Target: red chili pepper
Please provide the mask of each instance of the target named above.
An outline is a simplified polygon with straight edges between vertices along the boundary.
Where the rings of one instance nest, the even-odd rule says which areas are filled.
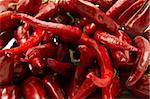
[[[146,75],[145,75],[134,85],[130,87],[127,88],[133,93],[131,94],[133,94],[137,96],[142,98],[146,99],[150,98],[149,97],[150,88],[149,90],[150,82],[149,84],[150,79],[150,75],[148,74]]]
[[[148,30],[144,32],[143,35],[149,42],[150,40],[150,30]]]
[[[1,49],[5,46],[6,46],[9,41],[10,41],[12,37],[11,33],[12,35],[12,30],[8,30],[8,31],[1,32],[0,35],[0,49]]]
[[[16,40],[18,41],[16,42],[20,45],[24,43],[28,40],[30,36],[29,33],[29,28],[28,24],[24,24],[24,25],[18,27],[17,30],[16,30],[14,35]]]
[[[21,45],[17,47],[9,49],[4,50],[0,50],[2,51],[0,52],[9,51],[12,53],[17,54],[21,54],[21,53],[26,51],[31,47],[37,44],[41,41],[44,36],[45,33],[44,30],[38,29],[34,32],[33,33],[27,41]]]
[[[20,12],[21,12],[33,15],[37,13],[39,10],[41,3],[42,5],[42,0],[19,0],[17,4],[17,11]]]
[[[83,30],[87,35],[91,35],[89,36],[93,35],[96,30],[97,26],[93,23],[89,23],[91,24],[87,24],[84,28]]]
[[[80,18],[82,19],[77,19],[75,20],[75,24],[74,25],[80,28],[81,28],[89,23],[91,23],[90,20],[85,17]]]
[[[13,57],[14,57],[12,53],[8,52],[1,52],[0,55],[0,85],[9,83],[12,79],[13,75],[13,65],[14,61]]]
[[[76,99],[81,98],[79,99],[84,99],[88,96],[93,92],[95,91],[97,87],[95,85],[90,79],[86,78],[76,93],[71,99]],[[93,70],[89,73],[93,73],[97,75],[96,70]]]
[[[68,63],[61,62],[53,59],[52,58],[48,58],[47,61],[48,67],[52,70],[61,74],[66,75],[67,75],[67,74],[71,68],[73,68],[72,64]]]
[[[43,59],[43,58],[52,57],[55,55],[55,49],[54,45],[53,45],[49,43],[47,44],[45,44],[33,47],[28,49],[28,51],[26,53],[26,58],[27,58],[29,63],[31,63],[32,67],[38,69],[43,69],[46,65],[44,60]]]
[[[146,0],[138,0],[134,3],[121,14],[116,21],[117,21],[118,24],[122,25],[126,23],[137,11],[141,8],[145,1]]]
[[[36,77],[32,76],[28,78],[23,82],[22,86],[22,90],[25,97],[25,98],[30,99],[46,99],[47,98],[46,93],[44,89],[44,85],[40,79]]]
[[[108,32],[98,31],[97,31],[94,36],[94,38],[109,48],[113,49],[126,50],[133,51],[137,51],[139,50],[135,47],[131,45],[124,41],[118,40],[120,39],[116,37],[107,33]]]
[[[111,5],[113,6],[111,7],[110,8],[106,13],[106,15],[110,17],[115,20],[129,7],[137,0],[118,0],[114,3],[116,4]]]
[[[112,65],[107,49],[103,46],[97,42],[93,39],[89,38],[87,35],[83,34],[82,35],[79,41],[78,41],[79,43],[87,45],[89,47],[95,51],[96,57],[99,65],[101,69],[100,68],[101,72],[101,78],[99,78],[93,74],[91,73],[87,75],[87,78],[91,79],[95,85],[97,85],[99,87],[105,87],[110,84],[114,73],[113,74],[113,69]]]
[[[134,36],[141,35],[144,31],[149,25],[149,9],[150,1],[148,0],[146,0],[145,4],[129,19],[126,23],[125,26],[126,31],[132,36]]]
[[[0,86],[0,95],[1,99],[6,99],[4,98],[11,99],[17,99],[21,98],[21,94],[19,88],[15,85],[11,84],[11,85]]]
[[[44,77],[43,82],[45,86],[47,91],[50,98],[57,99],[65,99],[64,92],[59,83],[55,78],[53,75],[48,75]]]
[[[111,54],[113,58],[116,62],[117,63],[126,63],[130,60],[129,57],[130,59],[129,52],[128,50],[120,51],[122,50],[113,50],[112,48],[111,53]],[[118,32],[114,33],[114,37],[115,36],[119,38],[119,40],[124,41],[130,44],[132,44],[132,42],[129,36],[124,32],[120,30]],[[117,66],[119,65],[114,65]]]
[[[54,1],[50,0],[47,2],[49,3],[47,3],[43,6],[41,7],[39,11],[36,15],[35,18],[40,19],[45,19],[51,17],[57,12],[58,8],[58,6]],[[36,2],[38,2],[37,0]]]
[[[119,78],[116,74],[115,76],[112,80],[111,84],[103,88],[102,89],[102,99],[115,99],[117,97],[121,90],[121,87]]]
[[[119,26],[117,25],[115,21],[114,21],[103,12],[97,7],[93,4],[89,2],[82,0],[60,0],[59,2],[59,6],[66,10],[73,11],[75,11],[83,16],[84,16],[94,21],[97,26],[104,27],[104,29],[110,32],[110,33],[114,33],[114,32],[118,31]]]
[[[137,64],[137,67],[135,67],[135,70],[131,72],[131,73],[127,81],[126,80],[126,85],[129,86],[131,86],[135,84],[143,75],[147,69],[148,68],[150,53],[150,44],[147,40],[146,38],[145,40],[145,38],[141,36],[137,36],[134,40],[136,46],[140,49],[142,50],[137,53],[141,56],[140,57],[139,60]]]
[[[2,25],[0,25],[0,32],[5,31],[11,30],[17,27],[18,23],[18,20],[14,19],[11,19],[11,15],[15,12],[10,11],[6,11],[1,13],[0,14],[0,22],[4,24]]]
[[[14,13],[12,16],[12,18],[15,18],[20,19],[25,21],[29,24],[35,27],[44,29],[45,30],[52,31],[50,32],[54,33],[59,36],[63,38],[64,36],[67,37],[63,39],[70,38],[66,40],[69,40],[65,42],[72,42],[80,39],[82,33],[80,29],[76,27],[68,25],[61,24],[57,23],[47,22],[36,19],[28,15],[19,13]]]
[[[88,66],[91,66],[94,60],[94,56],[92,52],[94,52],[86,46],[84,45],[80,45],[78,48],[80,52],[80,63],[76,68],[74,74],[70,83],[70,85],[68,89],[69,89],[68,91],[68,95],[69,97],[73,97],[76,93],[81,85],[85,77],[87,69],[90,67]]]

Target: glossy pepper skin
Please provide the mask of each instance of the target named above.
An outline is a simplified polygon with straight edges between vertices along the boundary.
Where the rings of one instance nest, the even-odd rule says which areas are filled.
[[[116,37],[107,33],[108,32],[98,31],[96,33],[95,31],[94,38],[109,48],[113,49],[126,50],[133,51],[137,51],[139,50],[135,47],[131,45],[124,41],[118,40],[120,39]]]
[[[0,95],[1,99],[5,99],[7,96],[7,99],[16,99],[21,98],[21,94],[19,89],[16,85],[12,84],[9,85],[1,86],[0,87]]]
[[[33,47],[28,49],[28,51],[26,53],[26,58],[27,58],[29,63],[31,63],[32,67],[38,69],[43,69],[46,65],[43,59],[44,58],[50,57],[54,57],[55,53],[55,49],[54,45],[53,45],[49,43],[48,43],[46,44],[45,44]]]
[[[149,84],[150,79],[150,75],[149,74],[145,75],[147,74],[143,75],[141,79],[134,85],[127,88],[133,93],[131,94],[133,94],[139,97],[148,99],[149,98],[149,94],[150,88],[149,90],[150,82]]]
[[[88,74],[87,77],[88,78],[92,80],[94,84],[98,86],[99,87],[105,87],[109,84],[110,84],[111,81],[113,76],[113,71],[114,73],[110,57],[109,56],[107,49],[102,45],[97,42],[93,39],[88,37],[87,35],[83,34],[82,35],[79,41],[78,41],[79,43],[87,45],[89,47],[95,51],[96,58],[101,69],[100,68],[101,76],[99,79],[96,75],[95,75],[91,73]]]
[[[11,19],[11,15],[14,13],[11,11],[7,11],[0,13],[0,22],[4,24],[2,25],[0,25],[0,32],[10,30],[16,28],[18,24],[18,20],[15,19]]]
[[[66,75],[67,75],[67,74],[71,69],[73,66],[72,64],[68,63],[61,62],[51,58],[48,58],[47,61],[48,67],[52,70],[61,74]]]
[[[89,2],[82,0],[60,0],[59,2],[59,6],[66,10],[73,11],[75,11],[83,16],[85,16],[91,20],[93,20],[97,26],[103,27],[103,28],[111,33],[113,33],[117,31],[119,27],[118,24],[109,17],[97,7],[93,4]]]
[[[138,0],[134,3],[121,14],[116,21],[117,21],[118,24],[123,25],[137,12],[141,7],[144,3],[146,1],[144,0]]]
[[[88,18],[84,17],[80,18],[82,19],[75,19],[75,24],[74,25],[80,28],[81,28],[91,22],[90,21]]]
[[[106,15],[110,17],[115,20],[129,7],[137,0],[117,0],[109,9],[106,13]]]
[[[84,28],[85,29],[83,29],[86,34],[90,36],[92,36],[96,30],[97,26],[93,23],[89,23],[91,24],[87,24]]]
[[[20,19],[25,21],[29,24],[33,26],[38,28],[42,28],[42,29],[50,31],[61,37],[65,40],[67,38],[66,42],[73,42],[80,39],[81,33],[82,33],[80,29],[76,27],[68,25],[61,24],[59,23],[47,22],[36,19],[33,17],[25,14],[19,13],[14,13],[12,16],[12,18],[15,18]],[[64,37],[65,35],[65,39]]]
[[[2,51],[0,52],[9,51],[14,54],[20,54],[26,51],[31,47],[39,43],[43,38],[45,33],[44,30],[38,29],[36,29],[35,32],[33,32],[29,39],[24,43],[17,47],[9,49],[4,50],[0,50]]]
[[[48,75],[44,77],[43,82],[46,88],[47,92],[49,96],[50,97],[54,99],[65,99],[64,92],[59,83],[53,75]]]
[[[13,57],[14,57],[12,53],[8,52],[1,52],[0,55],[0,85],[6,84],[10,82],[12,80],[13,74],[13,65],[14,61]]]
[[[131,86],[135,84],[143,75],[147,69],[149,64],[150,50],[150,42],[149,44],[148,40],[141,36],[137,36],[134,40],[136,46],[142,50],[137,53],[140,55],[139,62],[138,60],[137,66],[136,66],[134,71],[132,71],[127,81],[126,80],[126,85],[129,86]]]
[[[47,98],[46,93],[44,89],[44,86],[42,82],[39,78],[32,76],[31,76],[25,80],[24,81],[22,85],[23,96],[24,94],[25,98],[30,99],[46,99]]]
[[[39,9],[41,4],[42,4],[42,0],[19,0],[17,3],[17,11],[20,12],[29,14],[33,15],[37,13]]]
[[[141,35],[144,31],[149,25],[149,18],[150,20],[149,15],[149,9],[150,1],[148,0],[146,0],[144,4],[131,18],[126,22],[125,27],[126,30],[129,34],[130,35],[133,37],[138,36],[136,35]]]
[[[111,83],[111,84],[106,87],[102,88],[102,99],[115,99],[121,90],[121,87],[119,78],[116,74]]]

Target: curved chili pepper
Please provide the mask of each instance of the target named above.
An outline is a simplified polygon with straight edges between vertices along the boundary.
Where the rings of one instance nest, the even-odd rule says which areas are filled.
[[[83,82],[79,89],[78,89],[76,93],[71,99],[76,99],[81,98],[79,99],[84,99],[89,95],[96,90],[97,87],[96,86],[91,80],[92,79],[86,78]],[[97,72],[95,69],[91,70],[90,74],[91,73],[93,73],[97,75]]]
[[[136,69],[132,72],[131,73],[127,81],[126,80],[126,85],[129,86],[131,86],[135,84],[143,75],[147,69],[148,68],[150,53],[150,44],[147,40],[146,38],[145,40],[145,38],[141,36],[137,36],[134,40],[136,46],[142,50],[138,53],[140,56],[139,60],[137,64],[137,67],[134,68]]]
[[[9,31],[0,32],[0,49],[1,49],[5,46],[6,46],[9,41],[11,40],[12,36],[11,37],[12,31],[13,30],[7,30]]]
[[[14,61],[13,57],[14,57],[12,53],[8,52],[1,52],[0,55],[0,86],[2,84],[6,84],[10,82],[12,80],[13,74],[13,65]]]
[[[113,7],[110,7],[108,11],[107,10],[106,15],[110,17],[115,20],[129,7],[137,0],[118,0],[111,6]]]
[[[116,37],[107,33],[107,32],[98,31],[94,34],[94,38],[109,48],[113,49],[126,50],[133,51],[137,51],[139,50],[135,47],[131,45],[124,41],[118,40],[120,39]]]
[[[0,95],[1,99],[7,98],[8,99],[17,99],[21,98],[21,94],[19,89],[16,85],[10,84],[12,85],[0,86]]]
[[[53,59],[52,58],[48,58],[47,61],[48,67],[54,71],[64,75],[68,75],[67,74],[72,67],[73,67],[72,64],[68,63],[61,62]]]
[[[65,99],[64,93],[62,88],[61,88],[59,83],[55,78],[53,75],[48,75],[44,77],[43,82],[47,90],[49,97],[53,98],[54,99]]]
[[[33,47],[29,49],[28,50],[26,53],[26,59],[27,57],[29,64],[30,62],[33,67],[34,68],[41,69],[45,67],[46,65],[43,59],[44,58],[49,57],[53,57],[55,54],[55,47],[51,44],[47,43],[49,44],[45,44]]]
[[[102,99],[115,99],[118,95],[121,90],[120,80],[119,79],[117,75],[115,75],[115,76],[112,80],[111,84],[103,88],[102,89]]]
[[[23,82],[22,86],[22,90],[25,97],[25,98],[30,99],[47,99],[46,93],[44,89],[44,86],[42,82],[39,78],[32,76],[28,78]]]
[[[148,0],[146,0],[145,4],[129,19],[126,23],[125,26],[126,31],[132,36],[134,36],[141,35],[144,31],[149,25],[149,9],[150,1]]]
[[[80,52],[80,65],[76,67],[75,71],[69,86],[68,89],[68,97],[70,97],[70,98],[74,96],[78,90],[82,83],[85,77],[86,73],[87,70],[90,65],[92,65],[92,61],[94,61],[94,56],[92,52],[93,52],[91,49],[84,45],[80,45],[79,47],[78,45],[78,48]]]
[[[143,4],[144,4],[145,0],[138,0],[134,3],[121,14],[116,21],[117,21],[118,24],[122,25],[126,23],[136,12],[140,9]]]
[[[131,94],[133,94],[139,97],[143,98],[147,98],[148,99],[149,97],[150,88],[149,90],[150,82],[149,84],[150,79],[150,75],[149,74],[147,75],[143,75],[143,77],[134,85],[127,88],[133,93]]]
[[[93,74],[91,73],[87,75],[87,78],[91,79],[95,85],[97,85],[99,87],[105,87],[110,84],[114,73],[113,74],[113,69],[112,65],[107,49],[103,46],[97,42],[93,39],[89,38],[87,35],[83,34],[82,35],[79,41],[78,41],[79,43],[87,45],[89,47],[95,51],[96,57],[99,65],[101,69],[100,68],[101,72],[101,78],[99,78]]]
[[[1,13],[0,14],[0,22],[4,24],[2,25],[0,25],[0,32],[5,31],[11,30],[17,27],[18,23],[18,20],[14,19],[11,19],[11,15],[15,12],[10,11],[6,11]]]
[[[45,22],[34,18],[28,15],[19,13],[15,13],[11,16],[14,18],[20,19],[25,21],[29,24],[33,26],[38,28],[42,28],[42,29],[50,31],[63,38],[65,36],[66,38],[70,38],[71,39],[67,39],[69,40],[65,42],[72,42],[80,39],[82,33],[80,29],[76,27],[68,25],[60,24],[59,23]]]
[[[39,10],[41,3],[42,5],[42,0],[19,0],[17,4],[17,11],[20,12],[21,12],[33,15],[37,13]]]
[[[84,32],[88,35],[93,35],[96,30],[97,27],[96,26],[94,23],[89,23],[91,24],[87,24],[83,29]]]
[[[17,47],[9,49],[3,50],[1,50],[1,52],[6,51],[10,51],[12,53],[17,54],[21,54],[21,53],[26,51],[27,50],[31,47],[37,44],[41,41],[44,36],[45,33],[44,30],[38,29],[34,32],[33,33],[27,41],[21,45]]]
[[[59,6],[66,10],[73,11],[75,11],[83,16],[84,16],[94,21],[96,25],[97,25],[104,28],[105,30],[111,32],[109,33],[113,33],[117,31],[119,27],[115,21],[114,21],[103,12],[97,7],[93,4],[89,2],[82,0],[60,0],[59,2]]]
[[[30,37],[28,29],[29,29],[28,24],[24,24],[24,25],[18,27],[14,34],[15,38],[16,39],[18,44],[20,45],[26,42],[29,38]]]

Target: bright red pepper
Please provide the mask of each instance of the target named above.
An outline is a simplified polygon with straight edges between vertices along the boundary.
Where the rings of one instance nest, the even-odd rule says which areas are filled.
[[[59,83],[54,76],[55,75],[48,75],[44,77],[43,82],[45,86],[47,91],[50,98],[57,99],[65,99],[64,92]]]
[[[44,30],[38,29],[37,30],[36,29],[34,33],[33,31],[33,33],[27,41],[19,46],[14,48],[3,50],[1,50],[1,52],[6,51],[10,51],[12,53],[17,54],[21,54],[21,53],[26,51],[31,47],[39,43],[43,38],[45,33]]]
[[[12,79],[13,75],[13,71],[14,73],[13,68],[14,58],[13,60],[14,55],[12,53],[8,52],[1,52],[0,55],[0,85],[9,83]]]
[[[127,21],[125,25],[125,28],[126,30],[129,34],[130,35],[134,37],[134,36],[141,35],[144,31],[149,25],[149,9],[150,1],[148,0],[146,0],[146,1],[142,7]]]
[[[67,75],[67,74],[71,69],[72,68],[73,68],[72,64],[68,63],[61,62],[53,59],[52,58],[48,58],[47,61],[48,67],[52,70],[61,74],[66,75]]]
[[[140,49],[142,50],[137,53],[140,55],[139,62],[138,60],[137,66],[136,66],[134,71],[132,71],[127,81],[126,80],[126,85],[129,86],[131,86],[135,84],[143,75],[147,69],[148,68],[150,53],[150,42],[149,44],[148,40],[141,36],[137,36],[134,40],[136,46]]]
[[[22,87],[23,95],[26,97],[24,98],[31,99],[46,99],[47,98],[46,93],[44,89],[44,85],[40,79],[36,77],[32,76],[30,77],[25,80],[24,81],[22,85]]]
[[[108,32],[98,31],[97,31],[94,36],[94,38],[109,48],[113,49],[126,50],[133,51],[137,51],[139,50],[135,47],[131,45],[124,41],[118,40],[120,39],[116,37],[107,33]]]
[[[89,23],[91,24],[87,24],[84,28],[83,30],[87,35],[92,36],[96,30],[97,26],[93,23]]]
[[[1,99],[6,99],[4,98],[11,99],[17,99],[21,98],[21,93],[19,89],[16,85],[12,84],[10,85],[0,86],[0,95]]]
[[[137,0],[117,0],[110,8],[106,13],[106,15],[110,17],[115,20],[129,7]]]
[[[117,21],[118,24],[123,25],[137,12],[141,7],[144,3],[146,1],[144,0],[138,0],[134,3],[121,14],[116,21]]]
[[[64,36],[67,37],[63,39],[65,40],[66,38],[70,38],[65,42],[72,42],[80,39],[82,31],[81,33],[81,30],[78,28],[73,26],[61,24],[57,23],[47,22],[36,19],[35,18],[25,14],[19,13],[14,13],[12,16],[12,18],[15,18],[20,19],[25,21],[29,24],[35,27],[44,29],[45,30],[51,31],[52,32],[59,36],[63,38]]]
[[[89,38],[87,35],[83,34],[82,35],[79,41],[78,41],[79,43],[87,45],[89,47],[95,51],[95,54],[99,65],[101,69],[100,68],[101,73],[101,77],[99,78],[93,74],[91,73],[87,75],[87,78],[91,79],[95,85],[97,85],[99,87],[105,87],[110,84],[114,73],[112,65],[107,49],[103,46],[97,42],[93,39]]]

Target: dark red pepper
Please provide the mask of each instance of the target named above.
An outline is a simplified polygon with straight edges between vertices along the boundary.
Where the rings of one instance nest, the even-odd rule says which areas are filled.
[[[110,17],[115,20],[129,7],[137,0],[117,0],[109,9],[106,13],[106,15]]]
[[[10,99],[17,99],[21,98],[21,93],[19,89],[16,85],[12,84],[10,85],[0,86],[0,98],[3,99],[5,98]]]
[[[47,98],[46,93],[44,89],[44,85],[40,79],[36,77],[32,76],[28,78],[23,82],[22,86],[23,96],[24,94],[25,98],[30,99],[46,99]]]
[[[135,84],[144,74],[148,67],[150,54],[150,44],[148,40],[141,36],[137,36],[134,40],[135,44],[141,51],[138,52],[138,53],[140,56],[139,60],[136,67],[135,66],[135,70],[131,72],[131,73],[127,81],[126,80],[126,85],[129,86],[131,86]]]
[[[91,24],[87,24],[84,28],[83,30],[87,35],[92,36],[96,30],[97,26],[93,23],[89,23]]]
[[[1,52],[0,55],[0,85],[9,83],[12,79],[13,75],[13,71],[14,73],[13,69],[13,65],[14,61],[13,57],[14,57],[12,53],[8,52]]]
[[[90,21],[88,18],[84,17],[80,18],[82,19],[75,19],[75,24],[74,25],[80,28],[81,28],[91,22]]]
[[[52,58],[48,58],[47,61],[48,67],[52,70],[61,74],[66,75],[67,75],[67,74],[69,71],[73,66],[72,64],[68,63],[61,62],[53,59]]]
[[[51,31],[53,33],[59,36],[61,37],[59,38],[63,37],[61,38],[65,40],[66,38],[70,38],[65,41],[68,42],[72,42],[80,39],[82,33],[80,29],[76,27],[68,25],[61,24],[57,23],[47,22],[36,19],[35,18],[25,14],[19,13],[14,13],[12,16],[12,18],[15,18],[20,19],[25,21],[29,24],[35,27],[44,29],[45,30]],[[65,39],[64,37],[65,35]]]
[[[4,24],[2,25],[1,23],[0,28],[0,32],[5,31],[11,30],[17,27],[18,23],[18,20],[14,19],[11,19],[11,15],[14,13],[11,11],[7,11],[0,13],[0,22]]]
[[[146,1],[142,7],[127,21],[125,25],[125,27],[126,31],[130,34],[128,35],[134,36],[141,35],[144,31],[149,25],[149,10],[150,0],[146,0]]]
[[[128,8],[118,17],[117,22],[118,24],[123,25],[137,12],[141,7],[144,3],[146,1],[144,0],[138,0],[134,3]]]
[[[109,48],[113,49],[126,50],[133,51],[137,51],[139,50],[135,47],[131,45],[124,41],[118,40],[120,39],[116,37],[107,33],[108,32],[98,31],[94,34],[94,38]]]
[[[150,30],[148,30],[144,32],[143,35],[149,42],[150,40]]]
[[[44,77],[43,82],[46,88],[48,94],[50,98],[57,99],[65,99],[64,92],[59,83],[54,76],[55,75],[48,75]]]

